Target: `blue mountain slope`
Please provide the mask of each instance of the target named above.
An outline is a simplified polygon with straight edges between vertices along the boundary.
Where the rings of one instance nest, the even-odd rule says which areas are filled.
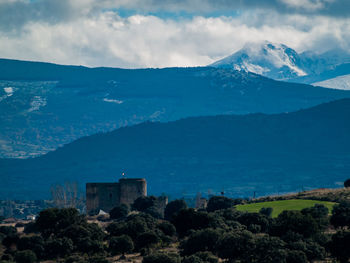
[[[10,198],[36,199],[49,197],[49,189],[52,184],[67,181],[78,181],[82,189],[87,181],[116,181],[123,171],[130,177],[145,177],[148,181],[150,194],[159,194],[164,192],[173,196],[179,196],[183,193],[194,194],[199,191],[204,192],[211,188],[216,194],[224,189],[228,196],[251,196],[255,190],[258,195],[273,194],[279,192],[287,192],[319,187],[335,187],[350,176],[350,158],[349,154],[350,142],[350,99],[344,99],[297,112],[269,115],[264,114],[238,115],[226,115],[206,117],[193,117],[167,123],[148,122],[129,127],[121,128],[112,132],[85,137],[38,158],[21,160],[11,159],[0,159],[0,199]]]
[[[146,121],[170,121],[192,116],[206,116],[222,114],[271,113],[289,112],[337,99],[350,97],[350,92],[332,90],[309,86],[275,81],[255,74],[226,69],[206,67],[192,68],[143,69],[131,70],[112,68],[90,68],[75,66],[64,66],[46,63],[30,62],[0,59],[0,157],[27,157],[40,155],[81,137],[100,132],[107,132],[121,127]]]

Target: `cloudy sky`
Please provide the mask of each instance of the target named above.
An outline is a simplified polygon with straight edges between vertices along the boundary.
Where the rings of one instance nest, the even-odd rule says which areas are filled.
[[[246,42],[258,42],[266,40],[285,44],[299,51],[311,50],[315,52],[323,52],[330,49],[350,49],[350,0],[94,0],[0,0],[0,57],[5,58],[53,62],[55,63],[94,66],[108,66],[129,68],[207,65],[242,48]]]

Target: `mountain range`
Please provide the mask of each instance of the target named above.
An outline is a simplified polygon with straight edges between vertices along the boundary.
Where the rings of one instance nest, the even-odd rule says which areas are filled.
[[[202,67],[192,68],[140,69],[131,70],[114,68],[90,68],[79,66],[67,66],[45,63],[0,59],[0,158],[25,158],[37,156],[54,150],[79,138],[101,132],[106,132],[146,121],[157,121],[166,122],[188,117],[203,116],[212,116],[225,114],[276,113],[290,112],[338,99],[350,97],[350,91],[335,90],[307,85],[277,81],[249,72],[239,71],[229,68]]]
[[[114,131],[81,138],[58,149],[36,158],[22,159],[0,159],[0,199],[32,199],[47,198],[51,184],[67,181],[77,181],[82,188],[86,182],[116,181],[123,171],[127,177],[145,177],[148,182],[150,194],[159,194],[163,192],[172,196],[205,192],[212,188],[213,194],[223,191],[229,196],[252,196],[254,191],[258,195],[289,192],[318,187],[336,187],[350,176],[350,157],[349,153],[350,143],[350,99],[342,99],[307,109],[289,113],[273,114],[225,115],[203,117],[193,117],[165,123],[157,122],[148,122],[118,129]]]
[[[346,50],[331,50],[321,54],[317,54],[311,51],[302,52],[300,54],[293,49],[283,44],[273,43],[266,41],[262,43],[248,43],[240,50],[231,55],[220,60],[210,65],[211,66],[221,68],[232,68],[241,71],[252,72],[277,80],[317,85],[329,88],[340,89],[350,89],[350,85],[345,82],[343,78],[339,79],[336,77],[343,76],[350,77],[350,52]]]

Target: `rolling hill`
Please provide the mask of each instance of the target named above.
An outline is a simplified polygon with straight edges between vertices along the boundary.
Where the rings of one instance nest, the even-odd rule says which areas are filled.
[[[25,158],[41,155],[79,138],[101,132],[107,132],[122,127],[148,121],[157,121],[166,122],[194,116],[212,116],[226,114],[273,113],[290,112],[338,99],[350,97],[350,92],[327,89],[305,85],[275,81],[255,74],[228,69],[208,67],[185,68],[145,69],[130,70],[114,68],[90,68],[75,66],[66,66],[44,63],[0,59],[0,158]]]
[[[185,193],[194,194],[199,191],[204,192],[211,188],[214,193],[224,190],[228,196],[251,196],[255,190],[258,196],[269,194],[297,191],[303,189],[323,187],[334,187],[349,177],[350,171],[350,99],[343,99],[292,113],[274,114],[225,115],[204,117],[194,117],[166,123],[154,122],[146,122],[134,126],[121,128],[111,132],[98,134],[82,138],[45,155],[30,159],[0,159],[0,198],[35,199],[48,197],[50,185],[67,181],[78,181],[82,189],[87,181],[116,181],[123,171],[129,177],[146,177],[150,194],[159,194],[164,192],[173,196],[179,196]]]

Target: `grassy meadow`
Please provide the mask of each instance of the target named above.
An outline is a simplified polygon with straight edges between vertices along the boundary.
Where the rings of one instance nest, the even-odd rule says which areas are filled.
[[[322,204],[326,206],[329,210],[329,212],[331,212],[333,208],[333,207],[336,203],[335,202],[331,202],[315,200],[296,199],[292,199],[290,200],[270,201],[264,202],[247,204],[243,205],[238,205],[237,204],[236,209],[240,211],[255,212],[259,212],[260,209],[264,207],[265,208],[269,207],[273,208],[272,217],[277,217],[282,211],[287,210],[302,210],[302,209],[314,206],[316,204]]]

